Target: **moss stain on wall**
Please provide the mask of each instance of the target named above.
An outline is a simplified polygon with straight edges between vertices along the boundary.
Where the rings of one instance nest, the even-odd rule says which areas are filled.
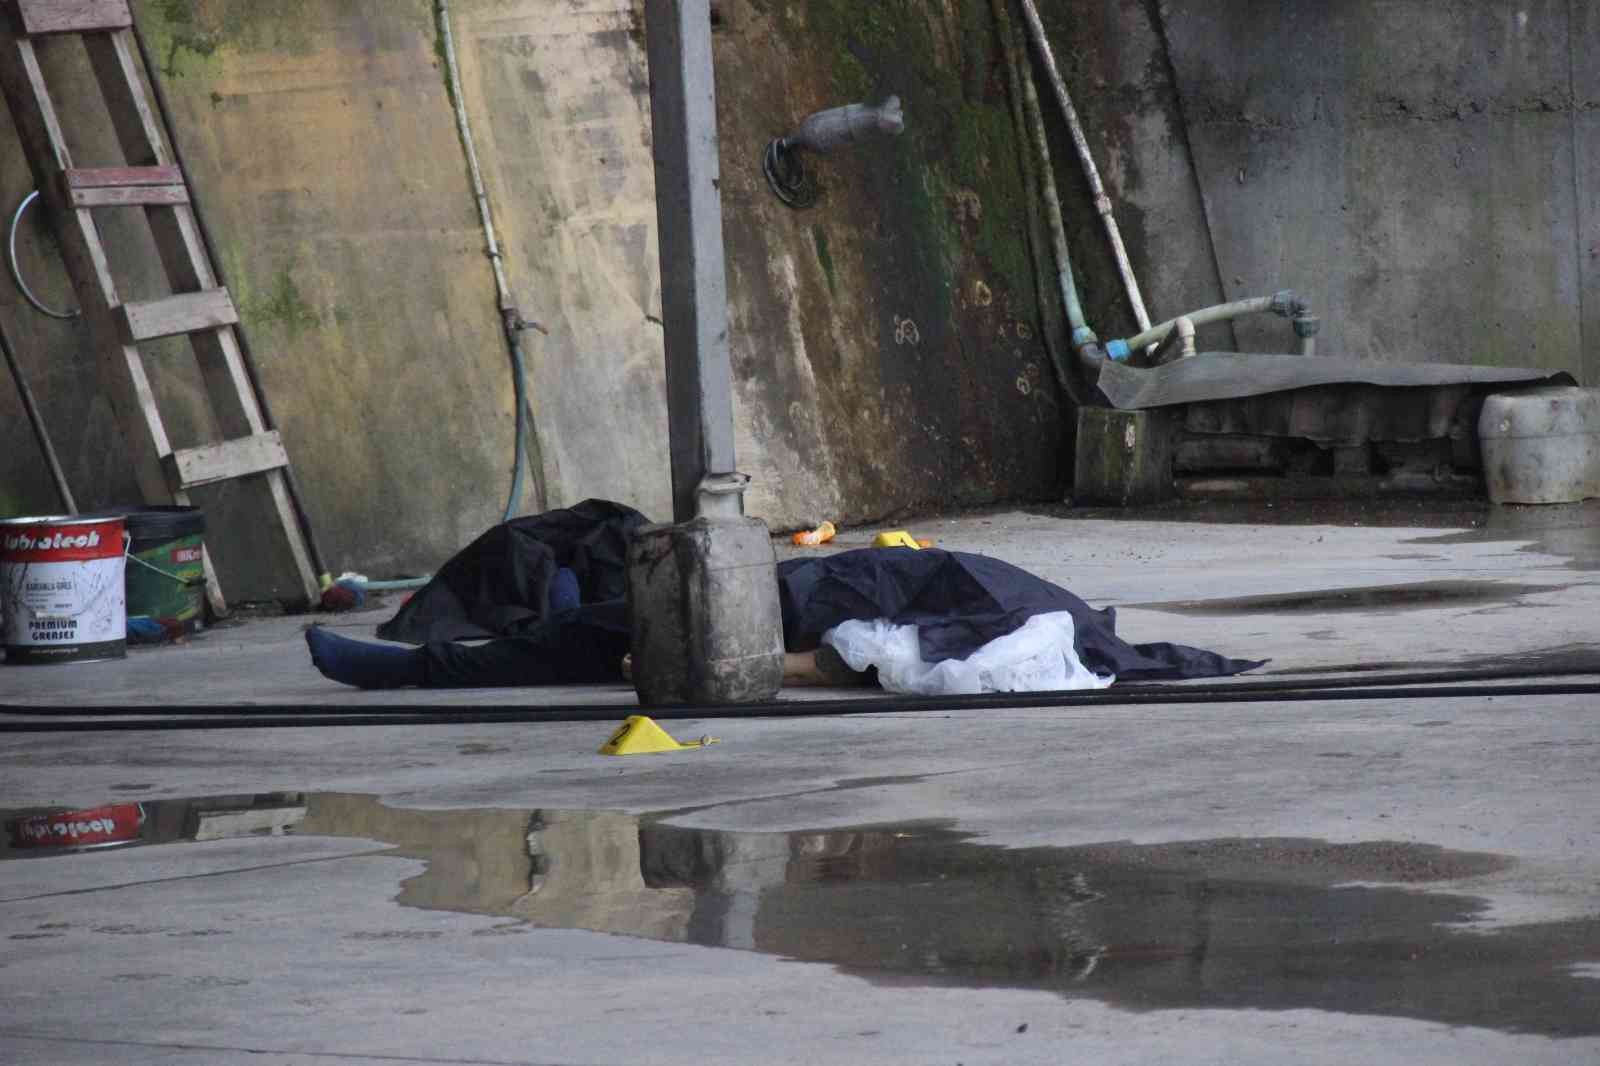
[[[826,278],[830,295],[837,293],[837,282],[835,266],[829,248],[826,232],[820,223],[813,225],[811,230],[818,260]]]
[[[247,327],[257,329],[269,327],[280,329],[293,338],[303,331],[321,326],[321,317],[315,308],[304,297],[293,276],[293,263],[280,268],[272,277],[264,290],[254,289],[237,271],[232,275],[235,280],[235,293],[240,316]]]
[[[876,102],[893,92],[901,97],[907,128],[893,154],[893,214],[921,252],[914,258],[946,294],[964,256],[966,229],[982,265],[1022,302],[1031,305],[1032,280],[1014,138],[994,27],[984,0],[890,0],[864,5],[844,0],[815,0],[803,8],[808,45],[826,53],[838,99]],[[948,52],[956,63],[941,61]]]
[[[797,120],[808,110],[899,95],[907,123],[902,135],[808,161],[822,195],[803,229],[816,255],[814,275],[829,304],[804,315],[807,357],[822,383],[822,415],[875,458],[843,458],[833,472],[846,510],[858,516],[953,501],[976,503],[1051,490],[1059,472],[1056,444],[1062,422],[1053,389],[1033,388],[1047,357],[1036,340],[1039,330],[1020,170],[1002,52],[988,0],[796,0],[773,12],[782,47],[795,61],[788,80]],[[862,394],[879,397],[870,414],[854,400]],[[774,385],[772,403],[776,409],[786,390]]]
[[[212,72],[218,50],[226,47],[244,51],[281,51],[302,56],[312,51],[317,40],[307,16],[312,0],[273,0],[272,4],[254,0],[140,0],[135,4],[138,21],[162,74],[172,79]]]

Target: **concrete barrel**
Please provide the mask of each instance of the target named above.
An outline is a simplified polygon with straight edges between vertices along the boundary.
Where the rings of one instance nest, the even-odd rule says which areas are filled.
[[[633,533],[628,550],[628,585],[634,684],[642,703],[725,703],[769,700],[782,686],[784,650],[774,555],[769,532],[761,521],[747,518],[711,519],[701,517],[682,524],[646,526]]]
[[[1492,502],[1527,504],[1570,503],[1600,496],[1600,390],[1558,386],[1490,396],[1485,399],[1478,426],[1487,494]]]

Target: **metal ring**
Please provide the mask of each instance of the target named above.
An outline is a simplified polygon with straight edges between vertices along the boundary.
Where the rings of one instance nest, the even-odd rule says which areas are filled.
[[[68,312],[57,311],[45,305],[29,289],[22,276],[18,262],[16,242],[18,226],[26,209],[39,195],[39,190],[33,189],[21,202],[13,215],[10,225],[8,247],[8,262],[13,279],[17,287],[28,303],[38,311],[52,318],[68,320],[78,317],[81,313],[81,309],[75,309]]]
[[[815,181],[806,172],[796,150],[790,149],[782,137],[769,142],[763,154],[763,171],[773,191],[783,203],[796,210],[811,207],[816,201],[818,192]]]

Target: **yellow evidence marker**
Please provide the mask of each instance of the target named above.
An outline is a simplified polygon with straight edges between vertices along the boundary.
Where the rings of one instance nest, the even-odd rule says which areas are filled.
[[[907,530],[896,530],[879,533],[875,538],[872,546],[877,548],[894,547],[905,547],[915,549],[927,548],[932,546],[932,541],[915,539]]]
[[[601,755],[632,755],[684,750],[704,747],[719,742],[718,738],[703,736],[698,740],[685,743],[678,742],[648,716],[634,715],[627,718],[598,750]]]

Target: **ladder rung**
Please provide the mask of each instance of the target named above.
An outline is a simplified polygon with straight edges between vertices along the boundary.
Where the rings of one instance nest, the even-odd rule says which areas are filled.
[[[176,295],[156,300],[123,304],[116,311],[125,344],[191,333],[237,323],[237,313],[226,288],[218,288]]]
[[[67,188],[99,188],[129,186],[146,186],[181,185],[184,180],[181,172],[177,166],[148,166],[144,167],[74,168],[64,170],[64,178]]]
[[[15,0],[24,33],[31,36],[53,34],[113,31],[132,27],[133,21],[127,0]]]
[[[287,466],[289,461],[277,430],[198,447],[178,450],[165,458],[171,483],[178,488],[187,489],[216,482],[262,473]]]
[[[74,208],[86,208],[120,206],[170,206],[190,203],[188,189],[182,185],[134,186],[91,188],[68,188],[67,193],[68,204]]]
[[[65,170],[63,178],[67,201],[73,208],[133,205],[169,205],[189,203],[189,195],[181,172],[176,166],[153,166],[149,167],[77,168]]]

